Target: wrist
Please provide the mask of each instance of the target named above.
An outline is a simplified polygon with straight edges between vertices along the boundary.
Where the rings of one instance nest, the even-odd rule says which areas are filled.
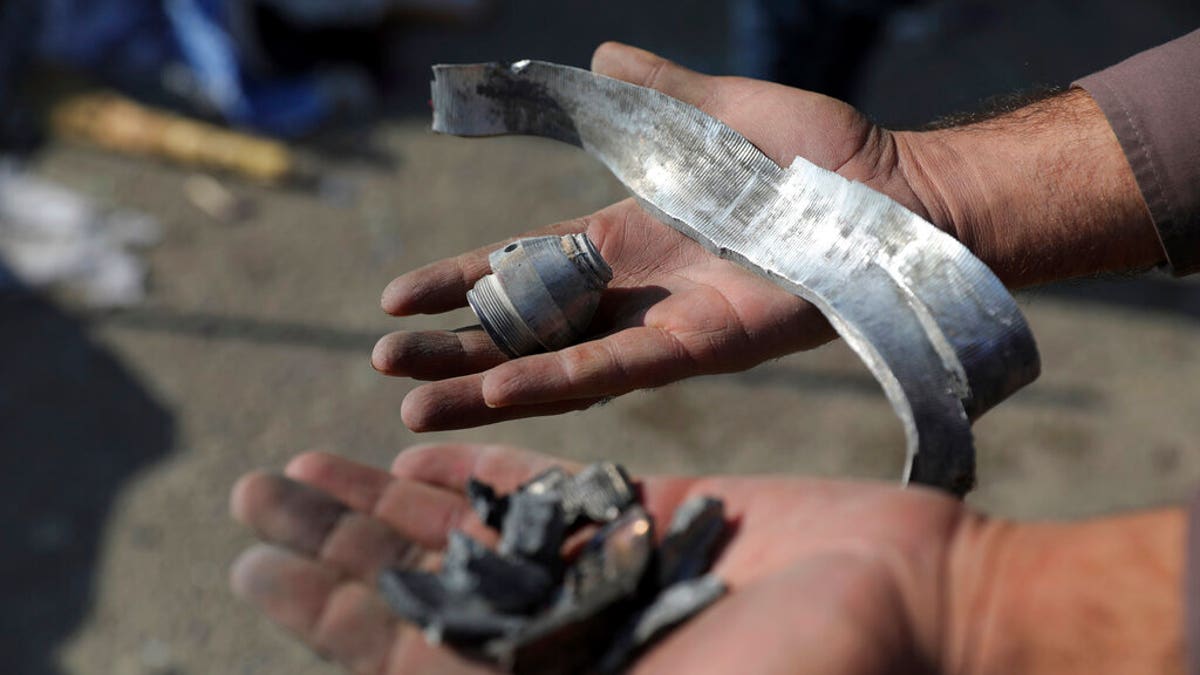
[[[899,168],[936,225],[950,232],[997,273],[1007,285],[1018,287],[1083,275],[1148,268],[1164,259],[1147,209],[1125,156],[1104,115],[1084,90],[1074,89],[997,117],[970,124],[926,131],[897,133]]]
[[[943,131],[893,131],[897,149],[897,164],[899,171],[917,199],[931,223],[953,236],[979,256],[975,232],[983,214],[974,212],[980,201],[967,196],[981,193],[972,165],[972,158],[964,155],[959,143],[952,143]]]
[[[955,675],[988,675],[1006,673],[1070,675],[1143,672],[1183,673],[1182,580],[1185,517],[1180,509],[1071,524],[1023,524],[978,519],[964,524],[951,546],[944,630],[943,673]]]

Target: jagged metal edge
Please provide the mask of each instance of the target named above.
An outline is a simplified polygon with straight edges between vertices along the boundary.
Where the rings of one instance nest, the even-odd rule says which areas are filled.
[[[875,375],[904,426],[909,450],[904,479],[964,494],[974,483],[974,451],[969,422],[1038,376],[1039,361],[1035,342],[1014,300],[995,276],[960,243],[884,195],[799,158],[783,170],[742,136],[698,109],[659,92],[570,67],[535,61],[521,61],[511,64],[437,65],[432,83],[433,131],[461,136],[532,135],[554,138],[583,148],[607,166],[649,212],[722,257],[734,261],[816,305]]]

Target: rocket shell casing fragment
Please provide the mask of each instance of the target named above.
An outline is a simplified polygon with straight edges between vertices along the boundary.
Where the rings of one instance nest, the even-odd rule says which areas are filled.
[[[468,303],[493,341],[510,357],[560,349],[578,341],[586,331],[595,313],[602,292],[612,277],[612,270],[585,234],[573,234],[562,237],[553,236],[519,239],[492,253],[489,257],[492,273],[481,278],[467,294]]]

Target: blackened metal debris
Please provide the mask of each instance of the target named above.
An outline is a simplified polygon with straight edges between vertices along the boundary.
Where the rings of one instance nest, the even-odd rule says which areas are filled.
[[[456,596],[463,597],[474,595],[486,602],[493,609],[503,613],[529,611],[544,603],[557,583],[548,569],[521,556],[503,555],[491,550],[461,532],[452,532],[443,562],[442,577],[446,585]]]
[[[561,493],[555,492],[537,494],[530,492],[518,492],[511,496],[503,524],[499,550],[502,555],[523,557],[549,566],[560,560],[560,552],[565,537],[567,524],[564,517]]]
[[[701,611],[723,596],[727,589],[723,581],[715,575],[709,574],[677,583],[661,591],[654,601],[627,624],[601,660],[599,671],[608,673],[616,672],[625,667],[636,655],[672,629]]]
[[[380,591],[394,612],[415,623],[425,626],[432,622],[446,604],[448,593],[442,580],[439,576],[424,572],[399,569],[392,569],[380,575],[379,582]]]
[[[652,604],[643,612],[635,625],[633,636],[636,646],[646,645],[673,627],[686,620],[714,602],[726,592],[726,586],[720,578],[714,575],[710,574],[681,582],[662,591]]]
[[[466,650],[478,649],[494,640],[501,639],[520,630],[526,621],[520,616],[499,614],[478,603],[465,599],[448,604],[425,628],[426,640],[434,645],[442,643]]]
[[[572,579],[565,584],[558,600],[547,612],[537,615],[511,640],[498,640],[488,645],[488,653],[498,664],[515,673],[578,673],[593,670],[616,631],[640,605],[638,593],[650,567],[654,552],[652,519],[638,506],[634,506],[617,520],[602,528],[589,542],[578,563],[569,570]]]
[[[631,594],[637,590],[654,553],[653,540],[653,520],[640,506],[634,505],[617,519],[601,528],[587,543],[566,575],[564,591],[579,604],[588,602],[597,597]]]
[[[723,503],[719,500],[708,497],[699,496],[688,500],[677,509],[659,551],[659,584],[662,589],[698,576],[708,570],[717,551],[717,547],[725,530],[725,523]]]
[[[634,486],[621,466],[610,462],[602,462],[589,465],[574,477],[559,467],[553,467],[539,474],[522,485],[516,494],[501,499],[515,499],[517,495],[526,493],[540,495],[554,492],[559,496],[568,530],[584,522],[608,522],[619,516],[623,510],[636,501],[637,496]]]
[[[466,489],[468,499],[473,509],[483,523],[492,529],[501,530],[508,503],[508,496],[497,496],[492,487],[471,477],[468,481]]]
[[[570,517],[573,513],[597,522],[607,522],[616,519],[624,509],[635,501],[636,496],[633,484],[620,466],[610,462],[591,464],[575,477],[568,492],[564,495],[565,509]]]
[[[565,485],[571,482],[572,476],[560,467],[552,467],[535,476],[520,486],[517,492],[522,493],[543,494],[549,492],[562,492]]]
[[[525,622],[524,617],[505,615],[494,610],[482,596],[453,588],[446,575],[436,575],[424,572],[394,569],[383,572],[379,578],[380,592],[396,614],[424,628],[428,641],[435,643],[444,641],[464,648],[479,645],[489,640],[511,634]]]
[[[451,532],[439,574],[400,569],[385,570],[379,578],[380,591],[396,614],[424,628],[426,638],[518,673],[610,672],[622,667],[651,643],[719,598],[726,588],[717,576],[705,575],[716,556],[725,525],[722,501],[711,498],[694,498],[679,507],[661,547],[655,548],[654,520],[637,502],[637,490],[622,467],[611,463],[597,463],[572,476],[560,468],[549,469],[523,484],[512,494],[498,497],[490,486],[472,479],[467,486],[468,498],[483,522],[500,531],[500,543],[494,551],[461,532]],[[601,525],[569,563],[561,555],[566,536],[587,522]]]

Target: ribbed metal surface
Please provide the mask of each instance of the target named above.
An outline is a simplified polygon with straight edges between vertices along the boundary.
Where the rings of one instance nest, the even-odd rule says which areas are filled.
[[[521,321],[514,308],[506,301],[500,288],[498,279],[491,274],[482,278],[475,287],[467,292],[468,303],[493,341],[510,357],[515,357],[525,354],[535,353],[543,349],[533,332]]]

